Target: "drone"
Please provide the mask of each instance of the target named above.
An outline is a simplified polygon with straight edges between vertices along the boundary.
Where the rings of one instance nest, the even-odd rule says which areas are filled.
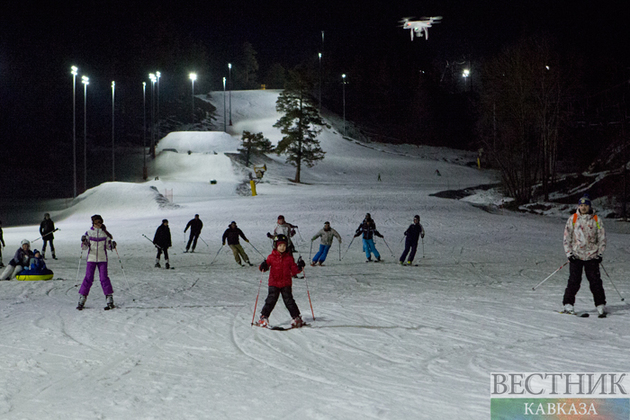
[[[437,23],[443,18],[440,16],[435,17],[424,17],[417,20],[412,20],[411,21],[412,17],[404,18],[399,22],[404,29],[410,29],[411,40],[414,41],[414,35],[417,37],[422,37],[424,32],[425,39],[428,40],[428,28],[432,27],[432,24]]]

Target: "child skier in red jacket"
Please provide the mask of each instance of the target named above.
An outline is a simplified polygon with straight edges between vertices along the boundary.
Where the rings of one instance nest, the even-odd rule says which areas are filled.
[[[304,324],[301,318],[299,309],[292,295],[292,278],[303,270],[305,263],[300,257],[297,263],[295,261],[291,253],[287,252],[288,242],[286,235],[281,234],[274,237],[274,249],[267,259],[260,264],[259,270],[265,272],[270,270],[269,281],[268,294],[263,307],[258,325],[264,327],[268,327],[268,318],[275,306],[280,295],[282,295],[285,304],[292,318],[292,327],[296,328],[300,327]]]

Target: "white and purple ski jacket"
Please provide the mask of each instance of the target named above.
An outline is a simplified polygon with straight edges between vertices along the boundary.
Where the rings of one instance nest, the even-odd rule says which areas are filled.
[[[87,237],[88,243],[82,242],[82,250],[88,250],[87,261],[90,262],[108,262],[107,250],[112,250],[112,242],[110,238],[103,229],[91,227],[84,235]]]

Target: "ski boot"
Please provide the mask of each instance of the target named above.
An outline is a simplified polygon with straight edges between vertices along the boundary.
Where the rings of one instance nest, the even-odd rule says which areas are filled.
[[[113,299],[113,295],[109,294],[111,295],[106,295],[106,304],[107,306],[103,309],[108,310],[115,308],[115,307]]]
[[[598,317],[601,318],[605,318],[607,315],[607,313],[605,309],[605,305],[601,304],[603,305],[598,305],[596,308],[598,313]]]
[[[299,328],[303,326],[305,324],[302,319],[300,315],[296,316],[298,317],[293,318],[291,325],[292,328]]]
[[[82,310],[84,307],[87,297],[88,296],[80,295],[79,301],[77,306],[76,309],[78,310]]]
[[[311,264],[309,264],[313,267],[317,265],[316,264],[315,262],[311,262]]]
[[[167,262],[165,265],[166,270],[167,269],[170,269],[170,264]]]
[[[161,268],[161,266],[159,262],[156,262],[155,266],[153,267],[157,268]]]
[[[56,254],[53,252],[52,257],[54,260],[57,260]]]
[[[257,323],[257,325],[261,327],[266,328],[269,326],[268,319],[268,317],[261,315],[259,320]]]
[[[574,306],[570,304],[565,304],[564,308],[562,312],[562,313],[571,314],[575,314]]]
[[[249,266],[253,266],[253,265],[250,261],[246,261],[246,262]]]

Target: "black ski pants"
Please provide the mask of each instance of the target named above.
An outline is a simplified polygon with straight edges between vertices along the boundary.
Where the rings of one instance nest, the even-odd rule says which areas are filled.
[[[589,260],[585,261],[581,260],[575,260],[570,262],[570,273],[568,282],[563,299],[563,305],[568,304],[575,305],[575,297],[579,290],[581,285],[583,268],[589,282],[591,293],[592,291],[595,306],[606,304],[606,299],[599,268],[599,262],[596,260]]]
[[[409,252],[409,256],[408,261],[411,262],[414,260],[416,252],[417,252],[418,243],[417,241],[414,243],[405,242],[405,248],[399,260],[400,262],[404,262],[407,255]]]
[[[162,254],[163,253],[164,253],[164,257],[167,262],[169,261],[168,248],[158,248],[157,251],[156,259],[159,260]]]
[[[300,315],[300,312],[292,294],[292,287],[290,286],[280,288],[272,286],[269,286],[268,291],[268,295],[265,301],[265,304],[261,311],[261,316],[269,317],[275,306],[280,295],[282,295],[284,303],[290,314],[291,318],[294,318]]]
[[[186,246],[186,250],[187,252],[190,248],[192,243],[192,251],[194,251],[197,245],[197,242],[200,235],[200,233],[195,233],[191,232],[189,238],[188,242]]]

